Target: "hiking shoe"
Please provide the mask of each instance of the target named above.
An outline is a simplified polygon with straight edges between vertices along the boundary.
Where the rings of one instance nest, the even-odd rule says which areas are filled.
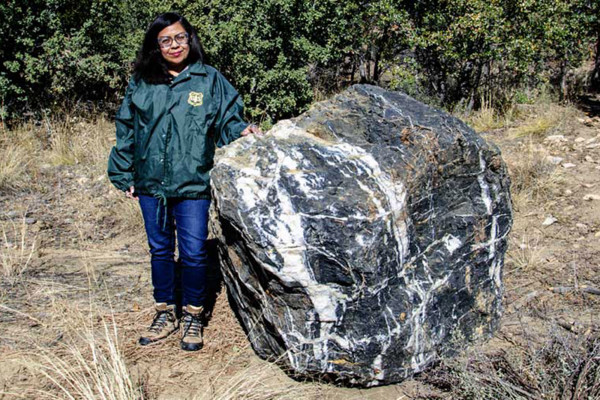
[[[183,308],[183,317],[181,320],[182,331],[181,348],[187,351],[195,351],[200,350],[203,346],[203,314],[204,310],[202,306],[198,307],[188,305]]]
[[[147,345],[156,342],[165,338],[178,329],[177,320],[175,314],[175,306],[164,303],[156,303],[156,313],[150,326],[139,339],[139,345]]]

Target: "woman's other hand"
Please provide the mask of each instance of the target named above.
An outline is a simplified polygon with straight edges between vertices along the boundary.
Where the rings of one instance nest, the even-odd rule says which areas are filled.
[[[246,136],[252,134],[256,134],[260,136],[264,135],[263,134],[262,130],[258,126],[254,124],[250,124],[241,132],[241,136]]]
[[[130,186],[130,187],[125,193],[127,197],[131,199],[138,200],[139,202],[139,198],[134,194],[135,191],[134,186]]]

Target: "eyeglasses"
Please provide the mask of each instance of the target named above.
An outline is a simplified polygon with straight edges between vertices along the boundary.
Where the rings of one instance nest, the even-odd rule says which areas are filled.
[[[166,49],[171,47],[173,43],[173,39],[180,45],[185,45],[189,43],[189,37],[188,33],[184,32],[178,34],[173,38],[168,36],[160,37],[158,39],[158,43],[161,49]]]

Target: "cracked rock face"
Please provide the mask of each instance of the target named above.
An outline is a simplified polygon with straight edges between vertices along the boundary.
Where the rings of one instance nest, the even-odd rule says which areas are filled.
[[[474,339],[489,337],[497,326],[501,310],[503,260],[512,219],[507,171],[497,148],[489,144],[459,120],[404,95],[368,85],[356,85],[332,99],[317,104],[298,118],[278,122],[265,137],[245,137],[220,150],[211,174],[215,215],[212,227],[220,242],[221,265],[231,300],[258,356],[279,361],[290,373],[299,376],[323,378],[350,385],[373,386],[401,381]]]

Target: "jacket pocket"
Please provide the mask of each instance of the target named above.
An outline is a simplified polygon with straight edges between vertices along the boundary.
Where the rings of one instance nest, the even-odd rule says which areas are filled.
[[[212,120],[212,113],[208,106],[204,106],[191,107],[187,110],[185,120],[186,118],[186,128],[196,130],[208,131],[209,122]]]

